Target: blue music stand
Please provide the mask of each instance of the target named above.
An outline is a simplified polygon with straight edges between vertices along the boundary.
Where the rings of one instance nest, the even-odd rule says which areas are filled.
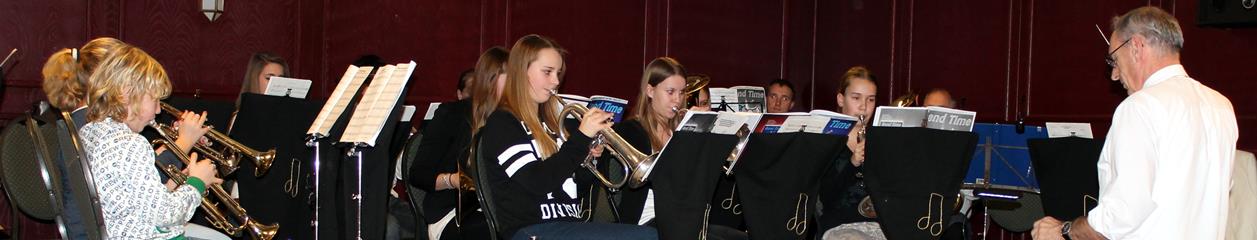
[[[1025,126],[1025,133],[1016,133],[1016,125],[1006,124],[976,123],[973,131],[979,135],[978,143],[963,185],[964,189],[974,189],[976,194],[980,197],[990,197],[1008,199],[1016,199],[1020,197],[1020,192],[1039,193],[1039,188],[1031,161],[1026,139],[1047,138],[1047,131],[1045,127],[1037,126]]]

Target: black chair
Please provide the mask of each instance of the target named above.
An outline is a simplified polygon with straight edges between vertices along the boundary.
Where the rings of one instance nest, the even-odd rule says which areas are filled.
[[[424,198],[427,192],[410,184],[411,180],[410,170],[413,166],[416,157],[414,155],[417,151],[423,135],[421,134],[415,134],[406,144],[403,152],[402,165],[401,169],[403,181],[407,189],[407,193],[412,210],[415,217],[415,229],[416,238],[421,240],[428,239],[428,231],[423,208]]]
[[[67,236],[67,228],[62,214],[64,207],[63,196],[64,192],[61,173],[58,169],[56,162],[60,156],[58,151],[60,143],[57,139],[57,127],[53,122],[57,121],[59,115],[53,111],[49,111],[50,118],[43,120],[38,120],[32,117],[27,119],[27,123],[28,130],[33,138],[35,144],[36,156],[40,163],[40,170],[43,174],[41,176],[44,180],[48,198],[57,214],[55,218],[60,235],[64,237]]]
[[[66,167],[69,182],[65,194],[71,194],[77,203],[76,207],[80,215],[81,221],[89,239],[96,240],[109,238],[104,223],[104,218],[90,165],[79,139],[78,133],[78,127],[74,122],[70,113],[62,111],[62,120],[56,122],[56,126],[59,143],[59,150]]]
[[[50,163],[47,145],[42,143],[42,131],[38,129],[38,125],[31,116],[27,114],[25,122],[20,123],[16,122],[9,124],[0,135],[1,140],[0,147],[0,169],[3,173],[3,184],[13,209],[17,209],[34,219],[48,221],[56,221],[61,236],[65,235],[64,225],[59,217],[60,188],[59,176]],[[14,226],[12,235],[18,238],[23,238],[19,230],[20,226]],[[16,225],[20,222],[20,215],[13,213],[12,222]]]
[[[472,145],[474,150],[471,154],[474,160],[470,167],[472,170],[468,172],[473,181],[477,187],[475,191],[486,221],[487,226],[492,234],[490,234],[490,239],[496,240],[500,238],[500,231],[499,222],[496,216],[499,208],[493,200],[494,198],[493,191],[489,186],[489,182],[480,176],[486,176],[490,174],[487,169],[479,166],[491,164],[495,159],[478,154],[482,148],[479,133],[477,136],[473,136],[473,141]]]

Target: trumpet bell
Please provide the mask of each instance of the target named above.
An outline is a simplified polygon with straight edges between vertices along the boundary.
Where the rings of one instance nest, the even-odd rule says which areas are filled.
[[[273,239],[277,232],[279,228],[279,224],[277,223],[269,225],[265,225],[253,220],[251,218],[247,224],[251,236],[254,236],[254,239],[265,240],[269,240]]]
[[[255,176],[259,177],[265,175],[268,171],[273,163],[276,155],[276,150],[272,149],[265,152],[262,152],[256,155],[253,160],[256,166],[255,169]]]

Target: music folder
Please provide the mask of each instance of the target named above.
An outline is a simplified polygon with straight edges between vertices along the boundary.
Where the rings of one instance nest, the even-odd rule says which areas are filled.
[[[305,136],[305,125],[313,121],[322,103],[318,101],[246,93],[241,96],[240,107],[230,136],[245,145],[261,151],[274,148],[276,155],[268,173],[260,177],[253,176],[254,163],[250,161],[240,161],[241,168],[235,174],[238,184],[240,201],[253,217],[267,223],[279,223],[281,227],[277,235],[277,239],[311,239],[313,232],[311,228],[296,228],[287,226],[308,226],[312,216],[308,197],[314,188],[306,177],[313,169],[313,164],[309,162],[312,152],[308,150],[301,139]],[[228,115],[219,115],[225,119]]]
[[[705,222],[704,214],[715,190],[719,177],[725,175],[722,166],[738,141],[736,136],[723,134],[676,131],[668,144],[672,150],[660,152],[652,171],[648,179],[655,194],[656,225],[661,239],[688,239],[699,235]]]
[[[954,205],[958,202],[958,194],[970,160],[973,155],[978,136],[972,132],[941,130],[918,127],[875,127],[867,129],[866,160],[862,169],[868,191],[878,215],[877,220],[888,239],[938,239],[948,226],[948,221],[955,213]]]

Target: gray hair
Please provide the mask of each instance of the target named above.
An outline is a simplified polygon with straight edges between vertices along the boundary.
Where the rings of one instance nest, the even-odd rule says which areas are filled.
[[[1181,28],[1177,20],[1172,15],[1157,7],[1149,6],[1145,6],[1130,11],[1120,16],[1112,18],[1112,27],[1120,36],[1124,36],[1130,38],[1137,34],[1147,39],[1148,43],[1162,48],[1170,53],[1179,53],[1183,47],[1184,41]],[[1117,40],[1113,40],[1115,44]]]

